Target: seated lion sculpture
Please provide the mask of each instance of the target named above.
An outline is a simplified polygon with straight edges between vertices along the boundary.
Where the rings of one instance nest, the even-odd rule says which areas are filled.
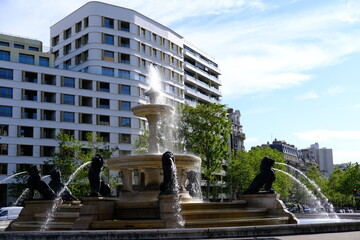
[[[56,198],[56,194],[54,192],[49,186],[48,184],[41,179],[40,173],[38,168],[34,165],[28,169],[29,178],[27,180],[27,188],[29,189],[30,193],[30,199],[33,199],[35,194],[35,190],[38,191],[44,200],[52,200]]]
[[[62,200],[67,201],[73,201],[77,200],[71,193],[69,189],[68,188],[64,189],[62,189],[66,186],[62,183],[61,176],[61,171],[58,169],[52,169],[52,172],[51,170],[50,174],[51,179],[48,185],[50,186],[50,187],[57,195],[61,193],[59,192],[62,192],[61,196]]]
[[[248,188],[244,193],[245,194],[256,194],[260,192],[260,189],[264,187],[265,192],[261,192],[264,193],[274,193],[274,190],[272,190],[272,185],[275,180],[276,176],[274,171],[272,167],[275,162],[276,161],[268,157],[264,157],[262,160],[260,167],[260,172],[254,179]]]
[[[90,197],[95,197],[104,196],[108,197],[111,196],[111,190],[109,186],[105,181],[105,177],[101,174],[104,162],[104,161],[101,155],[97,154],[92,158],[91,163],[91,165],[88,173],[88,177],[90,185]]]

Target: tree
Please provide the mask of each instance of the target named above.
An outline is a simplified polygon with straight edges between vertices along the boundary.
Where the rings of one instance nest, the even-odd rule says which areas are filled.
[[[149,130],[145,129],[147,130],[143,130],[142,132],[136,140],[134,144],[135,149],[135,153],[138,154],[144,154],[148,152],[148,148],[149,144],[148,140],[149,134]]]
[[[215,174],[220,171],[224,160],[228,157],[229,149],[228,142],[231,130],[231,122],[227,117],[227,113],[225,105],[217,104],[211,103],[213,104],[202,104],[198,105],[194,108],[189,106],[185,106],[182,111],[182,124],[181,129],[185,144],[187,150],[196,154],[202,158],[202,171],[203,175],[206,180],[206,199],[209,199],[210,189],[210,184],[215,180]]]

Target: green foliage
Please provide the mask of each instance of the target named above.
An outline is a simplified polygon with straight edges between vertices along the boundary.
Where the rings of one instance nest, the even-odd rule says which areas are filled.
[[[232,189],[232,195],[241,193],[246,190],[254,178],[259,172],[262,159],[267,156],[271,158],[280,163],[284,163],[284,157],[282,153],[277,150],[266,147],[253,147],[249,152],[243,151],[234,154],[229,164],[227,173],[230,178],[230,189]],[[288,175],[278,172],[276,174],[276,179],[273,185],[274,190],[278,193],[284,198],[288,196],[292,184]],[[286,168],[282,165],[275,165],[274,168],[282,170]]]
[[[147,130],[143,130],[142,132],[136,140],[134,144],[135,149],[135,153],[138,154],[144,154],[148,152],[148,148],[149,144],[148,140],[149,134],[149,130],[145,129]]]
[[[214,173],[218,173],[221,170],[223,161],[228,157],[229,150],[228,143],[231,130],[231,122],[227,117],[227,113],[225,105],[217,104],[200,104],[195,107],[185,106],[182,110],[181,118],[180,122],[183,124],[179,128],[179,135],[184,137],[182,142],[186,147],[187,150],[196,154],[202,158],[202,172],[207,182],[206,198],[209,199],[210,183],[214,181],[215,175]]]
[[[115,149],[110,149],[108,145],[104,143],[102,138],[89,133],[86,135],[87,141],[86,143],[82,143],[78,141],[72,136],[60,132],[56,137],[59,145],[59,149],[50,160],[46,163],[60,170],[62,175],[63,182],[67,182],[72,174],[82,165],[90,161],[95,154],[101,154],[105,160],[110,157]],[[87,182],[87,178],[88,168],[84,167],[81,171],[79,171],[68,187],[74,196],[80,198],[84,196],[88,195],[89,188]],[[109,176],[108,170],[105,175]]]

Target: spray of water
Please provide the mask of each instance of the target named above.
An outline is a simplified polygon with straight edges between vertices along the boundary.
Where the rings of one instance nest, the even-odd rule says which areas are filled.
[[[29,192],[30,191],[29,188],[26,188],[22,193],[12,205],[13,206],[17,206]],[[42,179],[44,179],[50,176],[51,175],[46,175],[41,178]]]
[[[173,176],[172,176],[175,181],[173,181],[173,186],[172,186],[175,191],[175,202],[173,206],[172,206],[174,210],[176,220],[178,227],[184,227],[184,221],[181,212],[180,200],[178,199],[180,198],[179,191],[180,187],[179,186],[177,175],[177,171],[175,163],[172,160],[171,162],[171,167]]]
[[[151,88],[159,93],[158,102],[156,102],[160,104],[164,103],[164,98],[162,92],[161,79],[161,75],[159,70],[154,65],[150,64],[148,67],[148,76],[150,88]]]
[[[69,184],[75,177],[78,173],[80,171],[86,166],[90,164],[92,162],[90,161],[83,164],[78,168],[75,171],[69,178],[65,185],[64,186],[58,193],[55,199],[54,199],[52,207],[51,207],[48,212],[47,210],[45,222],[43,224],[40,229],[40,231],[47,231],[49,227],[49,223],[54,220],[54,216],[55,212],[62,201],[61,200],[61,196],[67,188],[67,187]]]
[[[315,204],[317,209],[323,209],[324,207],[321,202],[304,184],[292,175],[284,171],[279,169],[273,168],[273,169],[282,173],[288,176],[302,187],[305,191],[310,197]],[[328,219],[329,217],[329,216],[327,212],[325,212],[324,214]]]
[[[297,169],[287,164],[283,163],[275,162],[277,164],[283,165],[295,172],[298,173],[308,181],[315,189],[318,194],[320,194],[321,198],[324,199],[325,202],[327,206],[331,213],[334,213],[335,218],[339,218],[336,213],[335,214],[334,208],[332,204],[326,196],[322,193],[321,189],[314,181],[307,177],[304,173]]]
[[[27,173],[27,171],[23,171],[25,172],[20,172],[12,175],[0,181],[0,184],[2,184],[11,179],[19,175],[21,175]]]

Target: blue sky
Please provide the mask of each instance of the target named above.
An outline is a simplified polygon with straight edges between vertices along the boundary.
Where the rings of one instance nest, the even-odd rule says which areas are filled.
[[[360,73],[360,1],[330,0],[233,0],[156,0],[152,1],[138,0],[114,0],[105,2],[133,9],[171,28],[218,61],[222,72],[222,81],[223,103],[234,109],[239,109],[242,115],[241,120],[247,139],[245,143],[247,149],[276,139],[283,140],[300,148],[306,148],[317,141],[321,147],[333,148],[334,163],[353,162],[360,162]],[[0,16],[0,32],[43,40],[45,46],[49,46],[49,27],[88,1],[52,0],[0,0],[0,8],[5,9]]]

